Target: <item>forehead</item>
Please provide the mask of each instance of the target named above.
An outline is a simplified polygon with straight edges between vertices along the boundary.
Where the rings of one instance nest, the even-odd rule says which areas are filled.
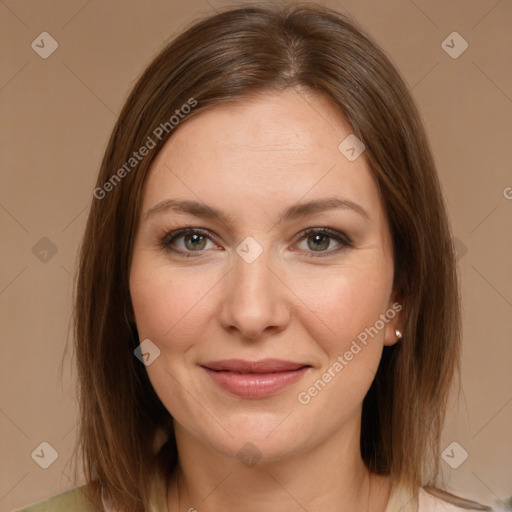
[[[258,95],[232,103],[222,103],[199,113],[179,125],[153,162],[147,177],[143,198],[143,209],[171,197],[189,198],[237,210],[256,205],[268,211],[302,199],[314,199],[335,193],[366,204],[369,209],[379,207],[379,199],[376,185],[363,154],[352,162],[337,147],[351,132],[350,126],[338,109],[324,96],[290,90]]]

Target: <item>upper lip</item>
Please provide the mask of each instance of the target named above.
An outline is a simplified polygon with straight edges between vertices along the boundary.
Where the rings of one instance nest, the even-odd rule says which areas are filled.
[[[256,361],[251,361],[239,359],[230,359],[226,360],[207,362],[200,365],[212,370],[223,371],[230,371],[246,373],[270,373],[297,370],[297,369],[311,365],[278,359],[267,359]]]

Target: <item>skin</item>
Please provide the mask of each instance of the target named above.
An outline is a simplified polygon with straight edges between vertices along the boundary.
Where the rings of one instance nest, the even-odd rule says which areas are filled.
[[[173,418],[180,463],[168,482],[168,511],[178,510],[176,487],[180,478],[180,510],[219,511],[338,511],[366,510],[385,511],[390,491],[390,478],[369,474],[362,460],[359,445],[362,403],[376,372],[384,346],[396,343],[395,328],[401,329],[401,317],[398,312],[306,406],[298,402],[298,393],[308,390],[351,345],[356,336],[369,327],[396,302],[393,293],[393,256],[389,228],[377,187],[363,154],[351,162],[337,148],[351,132],[350,126],[328,99],[314,93],[290,89],[212,107],[181,123],[153,162],[142,192],[141,218],[136,233],[130,279],[130,290],[136,323],[141,341],[148,337],[162,352],[146,369],[153,387]],[[312,365],[301,380],[266,398],[242,398],[221,390],[198,364],[228,358],[254,360],[278,358]],[[349,208],[330,209],[279,222],[280,213],[297,203],[334,196],[355,202],[366,211],[368,218]],[[221,209],[233,223],[166,209],[147,215],[148,210],[166,199],[190,199]],[[213,235],[200,243],[183,236],[172,243],[175,250],[194,254],[188,258],[159,244],[169,232],[185,227],[207,230]],[[249,264],[235,250],[248,235],[257,240],[264,252]],[[329,227],[349,237],[352,245],[345,247],[327,234],[316,243],[314,235],[302,235],[303,229]],[[248,441],[256,447],[261,458],[252,468],[236,456]]]

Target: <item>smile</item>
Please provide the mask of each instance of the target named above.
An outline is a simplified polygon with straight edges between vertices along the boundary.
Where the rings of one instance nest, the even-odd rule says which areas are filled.
[[[235,359],[206,363],[201,366],[216,384],[222,389],[232,394],[246,398],[260,398],[269,396],[299,381],[311,366],[306,364],[272,359],[253,362]]]

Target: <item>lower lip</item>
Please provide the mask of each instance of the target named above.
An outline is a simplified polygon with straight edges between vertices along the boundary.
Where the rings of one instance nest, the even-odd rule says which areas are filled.
[[[259,398],[269,396],[290,385],[300,380],[307,371],[309,367],[303,367],[297,370],[269,373],[261,373],[243,374],[234,372],[222,371],[216,371],[203,367],[210,376],[222,389],[231,393],[246,398]]]

